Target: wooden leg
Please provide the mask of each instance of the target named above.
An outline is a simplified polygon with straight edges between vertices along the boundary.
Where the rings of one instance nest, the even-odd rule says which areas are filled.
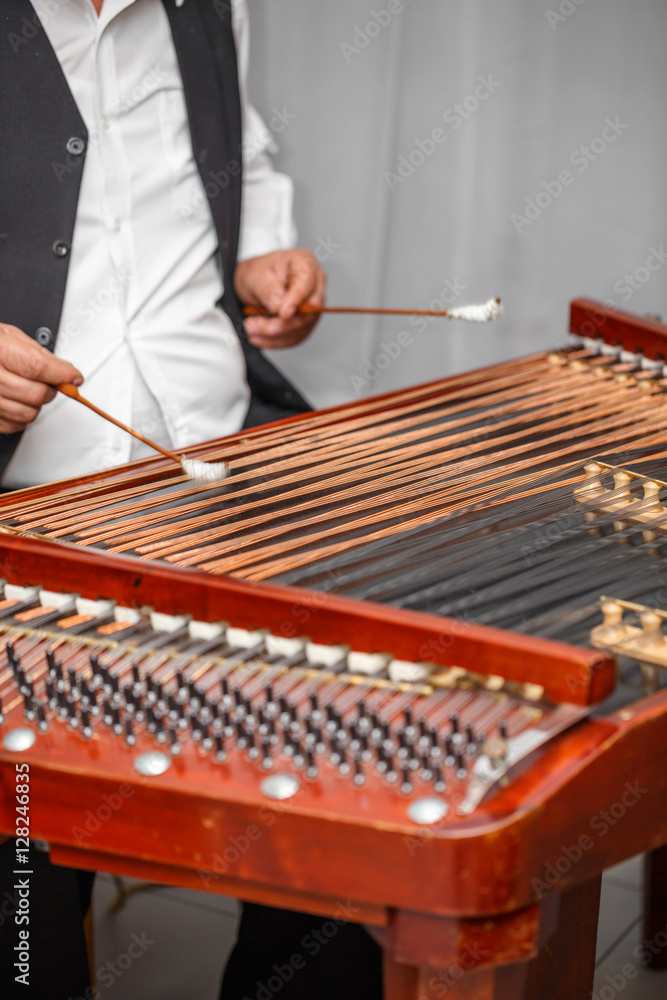
[[[462,959],[445,968],[399,963],[390,956],[391,937],[383,931],[378,938],[385,948],[384,971],[384,1000],[442,1000],[446,995],[446,1000],[590,1000],[593,985],[601,880],[599,876],[589,881],[544,901],[542,905],[543,929],[542,944],[536,957],[530,961],[473,968]],[[395,933],[403,930],[400,946],[410,955],[428,954],[428,948],[416,947],[409,934],[410,926],[402,927],[398,921],[393,928]],[[421,929],[425,933],[429,927],[422,922]]]
[[[503,975],[503,984],[502,991],[498,992],[499,974],[503,974],[508,970],[492,968],[466,971],[457,963],[446,969],[436,969],[425,966],[410,966],[395,962],[385,955],[384,976],[384,1000],[441,1000],[445,997],[449,1000],[517,1000],[522,995],[513,988],[520,980],[512,976],[510,985]]]
[[[385,950],[384,957],[384,1000],[419,1000],[419,968],[395,962]]]
[[[495,970],[487,969],[466,972],[455,966],[444,971],[423,966],[411,966],[395,962],[385,954],[384,975],[384,1000],[441,1000],[446,996],[448,1000],[495,1000]],[[507,1000],[515,1000],[517,998],[508,996]]]
[[[644,926],[643,930],[645,943],[646,965],[659,971],[667,968],[667,946],[663,943],[667,935],[667,845],[646,853],[644,864]]]
[[[593,986],[597,929],[599,911],[601,876],[561,894],[557,928],[554,934],[541,949],[537,957],[527,965],[522,1000],[589,1000]]]
[[[95,983],[96,978],[95,973],[94,938],[93,911],[92,902],[87,913],[83,919],[89,970],[91,983]]]

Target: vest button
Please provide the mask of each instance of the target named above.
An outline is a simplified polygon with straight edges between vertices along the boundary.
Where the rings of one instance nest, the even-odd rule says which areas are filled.
[[[66,144],[66,151],[73,156],[79,156],[85,151],[85,141],[79,137],[70,137]]]
[[[55,339],[51,329],[44,327],[39,327],[35,334],[35,338],[39,344],[45,347],[51,347]]]
[[[64,258],[69,254],[70,248],[69,244],[67,242],[60,240],[53,243],[52,250],[56,257]]]

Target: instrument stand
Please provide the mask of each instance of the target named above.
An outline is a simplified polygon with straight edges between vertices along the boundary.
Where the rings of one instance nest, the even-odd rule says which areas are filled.
[[[593,986],[601,875],[587,882],[546,899],[542,904],[506,917],[463,921],[431,920],[431,937],[423,920],[415,922],[398,913],[395,923],[387,933],[368,928],[385,946],[385,1000],[439,1000],[445,996],[450,1000],[589,1000]],[[428,964],[405,962],[411,947],[415,958],[421,959],[431,950]],[[508,961],[522,953],[524,960]],[[438,949],[443,957],[437,960]]]

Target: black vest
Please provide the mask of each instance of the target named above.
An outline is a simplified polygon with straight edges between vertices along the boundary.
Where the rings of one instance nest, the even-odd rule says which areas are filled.
[[[50,350],[54,349],[62,311],[74,225],[88,135],[57,58],[29,0],[2,0],[0,11],[0,321],[17,326]],[[298,392],[244,336],[240,304],[232,290],[241,218],[241,110],[230,0],[187,0],[178,8],[173,0],[164,0],[172,31],[184,87],[194,155],[206,191],[218,239],[225,291],[221,304],[237,329],[244,351],[252,399],[246,426],[310,409]],[[0,476],[20,440],[20,434],[0,435]]]

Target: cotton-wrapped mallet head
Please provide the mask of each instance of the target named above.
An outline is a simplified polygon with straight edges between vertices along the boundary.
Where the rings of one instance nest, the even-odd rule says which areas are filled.
[[[106,420],[176,463],[180,465],[186,476],[196,482],[211,484],[219,482],[227,478],[229,471],[229,466],[225,463],[209,463],[198,460],[180,456],[148,438],[141,433],[129,427],[82,396],[75,385],[65,383],[55,387],[63,394],[77,401]]]
[[[447,314],[450,319],[457,319],[475,323],[485,323],[493,320],[502,315],[503,310],[500,298],[494,298],[481,305],[475,305],[456,307],[448,310]]]
[[[229,474],[229,467],[225,462],[217,463],[208,463],[200,460],[187,458],[183,455],[180,460],[181,467],[188,478],[201,483],[215,483],[225,480]]]

